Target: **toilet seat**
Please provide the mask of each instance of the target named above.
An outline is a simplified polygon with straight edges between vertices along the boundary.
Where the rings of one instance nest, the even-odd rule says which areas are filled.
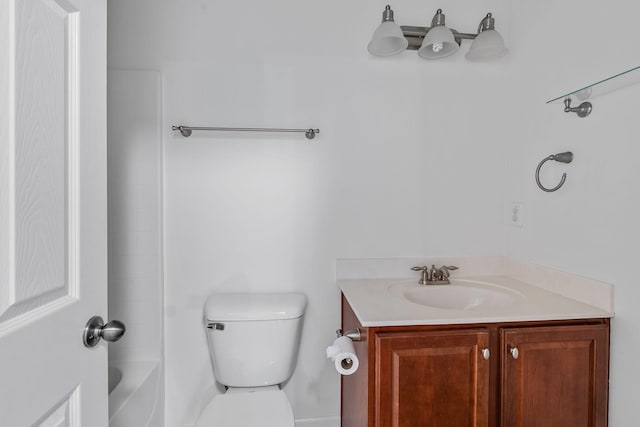
[[[248,388],[229,388],[225,394],[216,395],[202,413],[195,427],[262,427],[267,426],[294,427],[294,417],[288,400],[284,392],[276,386]]]

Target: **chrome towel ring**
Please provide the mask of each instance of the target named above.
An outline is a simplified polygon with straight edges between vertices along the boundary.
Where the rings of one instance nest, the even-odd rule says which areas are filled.
[[[538,164],[535,175],[536,182],[538,186],[542,191],[549,192],[554,192],[561,188],[565,182],[567,174],[563,173],[561,180],[558,185],[552,188],[546,188],[541,184],[539,176],[540,170],[544,163],[548,161],[548,160],[552,160],[563,163],[571,163],[573,159],[573,155],[572,152],[565,152],[552,155],[545,158]]]

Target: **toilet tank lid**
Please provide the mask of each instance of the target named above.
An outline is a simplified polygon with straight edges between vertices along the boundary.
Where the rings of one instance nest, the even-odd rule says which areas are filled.
[[[304,314],[306,307],[306,295],[299,293],[217,293],[210,296],[207,300],[204,307],[204,314],[208,321],[238,321],[295,319],[300,317]]]

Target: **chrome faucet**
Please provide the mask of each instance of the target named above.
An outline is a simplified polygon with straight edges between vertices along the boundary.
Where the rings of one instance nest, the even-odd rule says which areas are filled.
[[[441,266],[440,268],[436,268],[434,264],[430,267],[426,266],[416,266],[411,268],[412,271],[421,271],[421,277],[418,283],[421,285],[436,284],[450,284],[449,278],[450,276],[450,271],[456,270],[459,268],[455,266]]]

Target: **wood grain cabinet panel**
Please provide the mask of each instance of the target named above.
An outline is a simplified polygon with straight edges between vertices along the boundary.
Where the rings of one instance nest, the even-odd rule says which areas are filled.
[[[569,426],[602,427],[607,426],[609,330],[606,325],[587,325],[583,326],[568,326],[502,329],[501,334],[502,372],[502,427],[564,427]]]
[[[376,361],[376,427],[413,427],[420,426],[443,427],[486,427],[488,422],[489,362],[482,357],[482,350],[489,346],[489,333],[484,330],[464,330],[460,331],[414,332],[382,332],[375,335]]]

